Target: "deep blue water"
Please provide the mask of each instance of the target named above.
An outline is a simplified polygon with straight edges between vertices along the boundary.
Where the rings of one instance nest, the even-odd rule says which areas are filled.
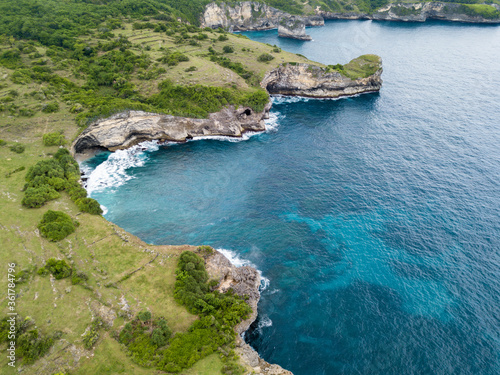
[[[315,41],[278,40],[276,31],[247,33],[251,37],[325,63],[345,63],[363,53],[378,53],[384,60],[384,84],[380,93],[339,100],[277,100],[273,107],[272,130],[242,142],[204,140],[166,147],[148,146],[148,152],[132,150],[98,156],[86,164],[94,170],[89,185],[93,197],[108,209],[105,217],[149,242],[157,244],[206,244],[230,250],[257,266],[270,283],[262,293],[258,320],[245,337],[267,361],[279,364],[298,375],[335,374],[500,374],[500,28],[448,23],[403,24],[351,21],[327,23],[327,27],[308,29]]]

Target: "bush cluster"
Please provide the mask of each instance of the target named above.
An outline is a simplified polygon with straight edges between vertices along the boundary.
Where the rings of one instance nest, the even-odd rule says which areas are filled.
[[[152,314],[148,311],[144,311],[139,313],[135,319],[125,325],[119,334],[118,341],[126,346],[132,358],[135,362],[144,366],[150,367],[156,364],[156,356],[163,352],[170,339],[172,332],[163,316],[152,320]]]
[[[16,319],[15,329],[16,343],[16,357],[22,359],[25,364],[31,364],[48,353],[53,344],[61,337],[62,333],[58,331],[48,335],[41,334],[38,328],[36,328],[35,323],[32,319],[28,317],[23,320],[19,315]],[[0,321],[0,342],[7,342],[11,341],[8,337],[11,327],[7,316]]]
[[[240,367],[236,364],[234,355],[228,354],[229,348],[221,350],[234,342],[235,336],[234,327],[252,311],[242,298],[229,292],[223,294],[212,289],[213,283],[208,283],[208,276],[203,259],[195,253],[187,251],[180,255],[177,269],[174,295],[176,300],[187,308],[192,313],[197,314],[201,317],[190,328],[188,332],[175,334],[171,339],[171,332],[163,318],[152,319],[151,313],[146,311],[142,312],[132,321],[126,324],[119,335],[119,341],[127,347],[133,360],[142,365],[150,367],[155,367],[163,371],[177,373],[192,366],[197,361],[219,350],[224,351],[226,374],[242,374]],[[204,255],[209,255],[214,251],[209,247],[200,247],[199,251]]]
[[[83,336],[83,342],[85,349],[90,350],[95,344],[99,338],[100,336],[99,331],[103,324],[103,321],[99,318],[95,318],[92,322],[91,326],[89,328]]]
[[[56,153],[52,159],[40,161],[33,166],[29,168],[25,178],[26,182],[24,189],[26,194],[22,200],[22,205],[29,208],[37,208],[43,206],[46,202],[60,197],[60,191],[66,190],[70,197],[81,211],[93,214],[101,214],[102,211],[98,202],[91,198],[87,198],[87,192],[78,182],[80,175],[79,166],[71,156],[68,150],[60,148]]]
[[[79,224],[75,221],[73,221],[69,215],[65,213],[60,211],[56,211],[48,210],[43,216],[42,221],[37,225],[41,235],[46,238],[50,241],[55,242],[59,241],[65,238],[76,230],[76,228]]]
[[[45,146],[60,146],[65,144],[66,142],[64,135],[59,132],[50,132],[52,133],[48,133],[44,134],[42,139]]]
[[[61,279],[69,277],[72,273],[72,269],[65,260],[56,260],[55,258],[51,258],[46,261],[45,266],[39,269],[37,272],[39,275],[44,276],[51,274],[53,275],[55,279]]]
[[[21,144],[17,143],[16,143],[10,147],[10,150],[13,152],[20,154],[24,152],[25,150],[25,146]]]
[[[271,55],[267,53],[263,53],[265,54],[261,54],[258,58],[258,61],[261,62],[268,62],[274,59],[274,56]]]

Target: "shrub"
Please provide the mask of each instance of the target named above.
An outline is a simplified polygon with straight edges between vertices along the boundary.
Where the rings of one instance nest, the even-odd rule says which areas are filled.
[[[70,197],[73,201],[76,201],[80,199],[88,197],[87,196],[87,191],[81,186],[77,183],[74,184],[76,185],[74,185],[67,191]]]
[[[10,147],[10,150],[13,152],[20,154],[24,152],[25,150],[25,146],[21,144],[17,143],[16,143]]]
[[[34,116],[35,112],[34,110],[27,108],[22,108],[20,109],[19,110],[19,115],[25,117],[30,117]]]
[[[7,144],[7,142],[5,140],[1,139],[0,140],[0,146],[3,146]]]
[[[143,311],[138,314],[138,317],[142,322],[146,322],[150,320],[152,316],[150,311]]]
[[[43,144],[46,146],[60,146],[65,144],[66,142],[64,135],[59,132],[50,132],[52,133],[47,133],[43,135]]]
[[[51,103],[45,104],[42,108],[42,112],[47,113],[54,113],[59,111],[59,105],[57,102],[53,102]]]
[[[72,275],[71,282],[73,285],[77,285],[82,283],[88,280],[88,275],[82,272],[73,272]]]
[[[264,110],[265,105],[269,102],[269,97],[266,91],[264,90],[258,90],[254,92],[247,94],[244,96],[242,101],[243,105],[253,108],[256,112],[260,112]]]
[[[49,273],[53,275],[57,280],[62,279],[71,276],[72,270],[70,266],[63,260],[56,260],[55,258],[51,258],[46,261],[46,265],[38,270],[38,274],[44,276],[49,274]]]
[[[91,198],[79,198],[75,203],[79,209],[80,211],[85,212],[96,215],[101,215],[103,212],[101,208],[99,203],[95,200]]]
[[[274,56],[270,55],[271,54],[263,53],[265,54],[261,54],[258,58],[258,61],[261,62],[268,62],[274,59]]]
[[[22,205],[28,208],[39,208],[48,201],[59,198],[60,194],[54,189],[48,185],[40,185],[42,186],[26,188],[25,195],[22,200]]]
[[[43,216],[41,221],[38,226],[38,230],[39,229],[42,236],[53,242],[59,241],[65,238],[76,230],[77,222],[74,222],[69,215],[63,212],[59,211],[55,211],[49,210]]]
[[[189,68],[185,69],[185,72],[192,72],[197,70],[197,67],[195,66],[190,66]]]
[[[227,45],[223,47],[223,52],[226,53],[232,53],[234,52],[234,48],[231,46]]]
[[[56,340],[60,338],[62,333],[57,331],[52,334],[46,335],[41,334],[39,330],[34,325],[34,321],[28,317],[23,320],[19,315],[16,320],[15,328],[16,342],[16,356],[22,359],[24,363],[29,364],[33,363],[38,359],[48,353],[48,352]],[[7,317],[0,321],[0,341],[8,342],[11,341],[8,336],[10,325]]]
[[[89,328],[83,336],[83,341],[85,349],[90,350],[95,344],[99,338],[100,337],[99,330],[103,324],[102,320],[98,318],[94,320]]]
[[[216,39],[219,41],[227,41],[229,38],[225,35],[218,35],[220,36]]]

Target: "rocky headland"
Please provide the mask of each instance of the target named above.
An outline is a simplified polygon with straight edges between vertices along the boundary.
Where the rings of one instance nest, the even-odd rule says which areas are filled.
[[[103,150],[115,151],[121,149],[125,149],[145,141],[157,140],[161,142],[183,142],[201,137],[214,136],[240,137],[246,132],[265,132],[265,119],[269,118],[269,111],[272,105],[270,101],[261,112],[255,112],[249,107],[227,106],[218,112],[210,114],[207,119],[200,119],[150,113],[139,111],[128,111],[119,113],[108,118],[95,121],[76,138],[71,148],[72,154],[80,160]],[[364,55],[345,65],[322,67],[310,64],[294,63],[283,64],[267,73],[260,84],[270,95],[299,96],[318,98],[335,98],[379,91],[382,84],[382,63],[380,57],[373,55]]]
[[[252,309],[251,315],[245,320],[238,324],[235,328],[236,333],[238,334],[236,342],[237,347],[236,351],[245,366],[252,370],[255,374],[280,375],[294,375],[289,371],[284,369],[280,366],[275,364],[270,364],[261,358],[255,350],[242,339],[241,334],[247,330],[257,317],[257,307],[260,297],[259,286],[260,288],[261,278],[259,273],[255,268],[248,266],[236,267],[221,253],[215,250],[212,254],[204,254],[206,269],[210,278],[218,281],[218,285],[217,289],[222,293],[232,289],[237,295],[248,298],[247,302]]]
[[[365,55],[353,60],[344,66],[324,67],[308,64],[296,64],[290,63],[281,65],[277,68],[267,73],[261,84],[270,94],[274,95],[295,96],[299,96],[315,98],[335,98],[359,94],[379,91],[382,85],[382,65],[381,60],[378,56],[372,55]],[[348,74],[343,68],[355,68],[366,73],[359,78],[349,78]]]
[[[278,33],[279,37],[283,37],[288,38],[307,41],[312,40],[311,36],[306,34],[305,29],[305,22],[302,17],[294,16],[289,17],[284,17],[280,20],[278,28]]]
[[[184,142],[194,138],[208,136],[218,136],[241,137],[245,132],[254,131],[265,131],[265,125],[264,120],[268,118],[271,104],[269,102],[262,112],[256,112],[248,107],[235,108],[234,106],[227,106],[218,112],[210,114],[207,119],[201,119],[181,117],[136,111],[128,111],[117,114],[106,119],[99,120],[93,123],[77,137],[73,144],[72,149],[73,154],[83,154],[103,150],[115,151],[128,148],[141,142],[155,140],[161,141]]]

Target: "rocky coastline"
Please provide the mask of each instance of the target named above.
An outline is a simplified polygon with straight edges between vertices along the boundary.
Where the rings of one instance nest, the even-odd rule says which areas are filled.
[[[350,12],[346,13],[328,12],[316,9],[317,14],[327,20],[365,20],[388,21],[411,22],[424,22],[428,20],[438,20],[455,22],[472,23],[500,24],[500,19],[490,19],[477,15],[471,15],[464,12],[463,4],[452,3],[430,2],[424,2],[422,3],[392,3],[379,9],[371,14]],[[492,6],[500,11],[500,6],[493,4]]]
[[[262,112],[256,112],[248,107],[235,108],[234,106],[227,106],[218,112],[210,114],[208,119],[199,119],[156,114],[140,111],[130,111],[122,112],[108,118],[99,120],[93,123],[76,138],[71,149],[73,155],[78,155],[80,159],[86,155],[90,156],[99,151],[105,150],[114,151],[128,148],[142,142],[156,140],[160,142],[182,142],[201,137],[216,136],[240,137],[247,132],[260,132],[265,130],[265,124],[264,120],[268,118],[272,102],[269,102]]]
[[[325,20],[366,20],[412,22],[424,22],[428,20],[438,20],[469,23],[500,24],[500,18],[487,18],[472,11],[463,4],[444,2],[429,2],[399,3],[395,2],[378,9],[372,13],[352,12],[330,12],[317,7],[314,11],[314,15],[302,15],[305,26],[323,26]],[[217,28],[221,27],[233,31],[243,31],[275,29],[280,27],[280,21],[287,21],[295,16],[259,2],[245,1],[232,5],[221,3],[211,3],[207,5],[200,21],[203,27]],[[500,5],[492,4],[493,8],[500,12]]]
[[[244,1],[233,5],[229,5],[224,3],[219,4],[214,2],[207,5],[203,14],[200,20],[202,27],[219,28],[219,27],[233,31],[267,30],[278,28],[281,20],[293,17],[287,13],[262,3],[249,1]],[[306,26],[324,26],[324,19],[318,15],[306,16],[302,18]]]
[[[254,112],[251,108],[228,106],[216,113],[211,113],[207,119],[197,119],[150,113],[139,111],[127,111],[93,123],[77,137],[72,146],[72,154],[80,160],[102,150],[113,151],[130,147],[144,141],[156,140],[160,142],[182,142],[199,137],[214,136],[240,137],[247,131],[257,132],[265,130],[265,121],[269,116],[269,111],[272,105],[270,101],[262,112]],[[380,60],[375,73],[367,77],[354,80],[328,68],[307,64],[292,64],[282,65],[267,73],[261,84],[271,94],[334,98],[366,92],[378,91],[382,83],[380,77],[382,70]],[[294,375],[276,364],[270,364],[264,360],[240,337],[257,318],[257,307],[260,297],[259,289],[261,278],[257,270],[248,266],[236,267],[220,252],[214,250],[213,254],[200,254],[204,257],[209,278],[219,280],[218,289],[222,292],[232,289],[238,295],[248,297],[247,301],[252,310],[251,315],[234,328],[237,334],[236,351],[247,370],[253,373],[271,375]],[[363,65],[365,61],[361,55],[360,60]]]
[[[261,281],[260,273],[254,268],[249,266],[236,267],[221,253],[216,250],[211,254],[204,256],[206,268],[210,278],[218,281],[218,290],[223,293],[231,289],[238,295],[244,297],[248,297],[247,302],[252,309],[251,315],[245,320],[238,324],[235,328],[237,334],[236,345],[236,351],[244,365],[251,371],[256,374],[277,375],[294,375],[289,371],[284,369],[280,366],[275,364],[270,364],[261,358],[255,350],[242,339],[241,334],[247,330],[257,317],[257,306],[260,299],[260,294],[259,290]]]

